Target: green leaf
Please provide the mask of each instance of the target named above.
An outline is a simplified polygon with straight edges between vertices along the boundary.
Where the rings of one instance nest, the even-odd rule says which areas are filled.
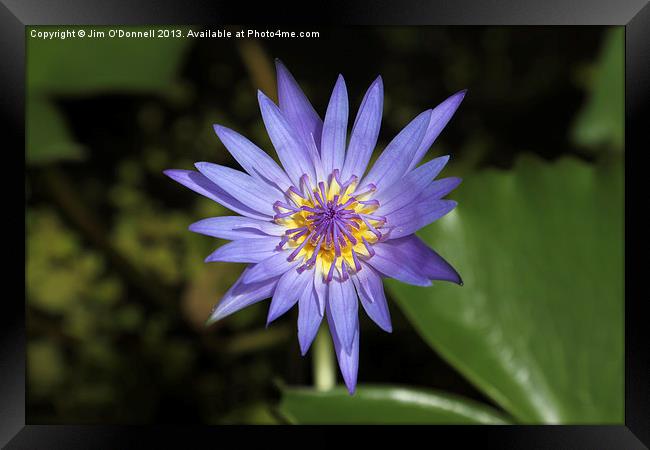
[[[39,96],[29,95],[27,107],[26,138],[26,159],[29,164],[43,164],[58,160],[80,159],[83,151],[82,146],[75,142],[71,135],[66,122],[59,110],[53,103]]]
[[[452,264],[463,277],[464,287],[442,282],[428,288],[413,287],[391,280],[388,285],[399,305],[424,339],[467,378],[521,422],[532,423],[623,423],[623,169],[620,161],[608,166],[593,166],[568,158],[551,164],[527,157],[521,159],[511,172],[490,170],[467,177],[453,196],[460,205],[452,213],[422,230],[421,237]]]
[[[571,138],[576,145],[594,150],[622,151],[624,146],[624,27],[617,27],[610,30],[606,35],[599,60],[594,69],[594,76],[588,99],[584,106],[578,115],[574,124]]]
[[[360,385],[352,397],[345,388],[339,387],[324,392],[305,388],[284,388],[280,411],[290,422],[300,424],[503,424],[508,423],[506,419],[491,408],[470,400],[460,397],[433,391],[418,390],[393,386],[384,386]]]
[[[153,29],[149,27],[99,27],[93,26],[63,27],[72,31],[86,30],[85,38],[74,37],[63,39],[40,39],[31,37],[32,32],[54,32],[62,28],[58,26],[41,26],[27,29],[27,80],[28,90],[35,90],[41,93],[54,94],[76,95],[110,91],[155,93],[169,88],[178,68],[179,63],[191,40],[183,38],[108,38],[109,31],[119,29],[130,32],[143,32]],[[98,38],[88,37],[91,29],[106,33],[106,37]]]
[[[80,159],[83,155],[82,148],[70,133],[62,113],[53,102],[54,98],[90,95],[108,92],[137,93],[156,93],[165,92],[171,87],[179,65],[191,40],[180,38],[91,38],[87,32],[91,29],[104,32],[108,36],[109,30],[119,29],[130,32],[151,31],[149,27],[62,27],[76,33],[82,29],[87,33],[85,38],[78,37],[45,39],[32,37],[32,33],[53,33],[63,28],[56,26],[27,27],[27,91],[28,95],[27,118],[27,163],[32,164],[42,164],[61,160]]]

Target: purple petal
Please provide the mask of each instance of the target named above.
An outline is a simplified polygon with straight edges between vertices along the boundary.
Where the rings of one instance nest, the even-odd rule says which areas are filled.
[[[252,266],[250,271],[247,274],[244,281],[248,283],[257,282],[282,275],[282,274],[296,266],[299,262],[295,260],[291,262],[287,261],[287,257],[291,254],[291,250],[286,250],[284,251],[278,252],[272,256]]]
[[[189,230],[201,234],[218,238],[232,240],[248,238],[258,238],[268,236],[281,236],[285,233],[286,228],[269,221],[265,221],[238,216],[223,216],[207,218],[196,222],[189,226]]]
[[[412,255],[411,262],[412,267],[417,267],[431,280],[435,280],[450,281],[457,284],[463,284],[459,274],[452,266],[418,237],[414,235],[397,240],[405,242],[399,244],[404,250]]]
[[[321,144],[321,157],[324,170],[326,174],[330,174],[336,168],[341,169],[344,163],[348,118],[348,97],[345,82],[342,75],[339,75],[331,96],[325,117],[323,128]]]
[[[377,211],[377,215],[383,215],[400,208],[411,202],[423,191],[427,188],[444,167],[449,159],[449,156],[444,156],[434,159],[420,166],[408,173],[398,182],[379,191],[372,197],[380,202],[380,207]]]
[[[372,183],[376,185],[378,190],[385,186],[391,186],[401,178],[406,173],[413,156],[424,136],[429,120],[431,114],[431,110],[427,110],[416,117],[391,141],[379,157],[368,174],[360,184],[362,186]]]
[[[257,283],[246,283],[242,281],[250,270],[250,268],[246,268],[240,277],[222,298],[218,305],[205,325],[209,325],[246,307],[253,304],[270,297],[273,293],[280,277],[268,279]]]
[[[248,217],[264,220],[269,220],[268,216],[257,211],[244,204],[215,184],[202,174],[198,172],[190,170],[172,169],[163,171],[163,173],[177,182],[233,211]]]
[[[454,268],[416,236],[412,235],[403,238],[386,241],[373,246],[376,252],[375,256],[366,261],[384,275],[410,284],[426,286],[430,285],[429,280],[442,280],[462,284],[462,280]]]
[[[403,239],[409,238],[403,238],[374,244],[375,255],[366,262],[385,276],[396,279],[405,283],[420,286],[430,286],[431,283],[428,277],[418,268],[413,265],[411,257],[403,247]]]
[[[462,285],[462,279],[456,270],[445,260],[418,237],[414,235],[403,239],[408,240],[409,251],[414,255],[413,260],[416,265],[424,272],[429,279],[447,281]]]
[[[462,180],[456,177],[450,177],[431,182],[420,192],[413,186],[413,196],[403,195],[381,205],[377,213],[386,217],[389,230],[389,239],[399,238],[413,233],[443,216],[455,208],[456,202],[449,200],[440,200],[458,186]],[[428,162],[411,172],[403,179],[416,175],[427,166]],[[405,185],[410,183],[404,181]]]
[[[220,140],[241,166],[252,176],[275,186],[284,193],[291,186],[291,182],[286,174],[269,155],[243,136],[232,130],[222,126],[214,124],[214,130]]]
[[[318,303],[320,314],[323,315],[325,310],[325,306],[327,302],[328,286],[325,282],[322,271],[322,263],[320,259],[317,262],[316,267],[314,271],[314,288],[316,295]]]
[[[214,183],[220,187],[242,203],[258,211],[271,217],[275,214],[273,207],[274,202],[284,197],[282,193],[276,189],[271,188],[258,180],[245,173],[223,166],[206,162],[198,162],[195,165],[199,171]]]
[[[351,395],[355,392],[357,380],[359,352],[359,324],[358,317],[355,323],[353,342],[351,352],[347,352],[336,331],[331,313],[328,306],[327,311],[327,316],[329,327],[338,361],[341,372],[348,390]]]
[[[361,178],[365,172],[372,153],[376,145],[381,123],[383,104],[383,83],[380,76],[370,86],[363,99],[356,117],[353,127],[343,167],[341,171],[341,176],[343,180],[347,180],[353,175]]]
[[[440,179],[433,182],[423,190],[417,198],[417,201],[434,200],[440,199],[448,194],[458,186],[462,181],[462,179],[457,177],[449,177],[447,178]]]
[[[326,175],[324,171],[321,159],[321,156],[317,147],[313,136],[310,136],[310,141],[307,147],[311,162],[314,169],[314,172],[318,181],[326,181]]]
[[[352,278],[354,283],[362,305],[368,315],[379,327],[388,332],[392,332],[392,327],[390,315],[385,295],[382,281],[380,275],[372,267],[367,264],[362,262],[362,270],[358,271]]]
[[[353,342],[356,323],[358,322],[358,299],[352,281],[349,279],[345,281],[334,280],[329,283],[328,298],[328,305],[337,333],[347,352],[351,353]]]
[[[298,339],[303,357],[307,352],[317,333],[321,322],[323,318],[323,311],[320,310],[319,303],[316,292],[313,286],[313,276],[312,281],[300,294],[299,304],[298,327]]]
[[[313,275],[308,271],[304,271],[299,274],[297,270],[291,269],[282,275],[275,290],[268,314],[267,321],[267,325],[286,312],[297,303],[300,296],[308,287],[311,291],[311,286],[310,282],[313,283]]]
[[[311,139],[313,134],[317,148],[320,148],[320,140],[323,124],[320,118],[292,75],[280,60],[276,59],[276,64],[279,104],[280,109],[287,120],[298,133],[306,145]]]
[[[413,157],[408,168],[409,171],[416,167],[438,136],[447,124],[461,103],[467,91],[463,90],[448,98],[433,109],[425,135]]]
[[[263,119],[266,129],[281,162],[286,172],[289,176],[294,185],[299,186],[299,179],[304,174],[308,174],[313,180],[315,176],[311,159],[308,149],[307,144],[300,138],[279,109],[269,98],[260,91],[258,91],[258,99]]]
[[[258,263],[274,255],[277,251],[278,239],[275,237],[257,237],[257,238],[237,240],[228,243],[220,247],[207,257],[204,262],[215,262],[219,261],[224,262],[249,263]]]
[[[426,199],[419,199],[401,208],[386,215],[387,225],[385,225],[389,228],[388,239],[396,239],[413,234],[421,228],[431,223],[447,214],[457,206],[457,201],[449,200]]]

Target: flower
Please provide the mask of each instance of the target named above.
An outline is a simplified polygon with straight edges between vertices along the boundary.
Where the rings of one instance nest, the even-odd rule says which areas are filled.
[[[206,162],[195,163],[197,170],[166,170],[165,175],[241,215],[209,218],[191,224],[190,231],[233,241],[220,247],[206,258],[206,262],[224,261],[250,264],[221,300],[208,321],[212,323],[256,302],[271,298],[267,325],[298,303],[298,339],[303,356],[307,352],[325,316],[328,323],[341,372],[350,393],[354,393],[357,378],[359,349],[359,301],[369,317],[384,331],[393,331],[381,277],[390,277],[416,286],[430,286],[432,280],[444,280],[462,284],[460,276],[453,267],[414,234],[419,229],[445,215],[457,205],[455,201],[442,199],[462,181],[453,177],[434,180],[448,161],[448,156],[438,157],[418,166],[428,149],[455,112],[465,95],[465,90],[454,94],[435,108],[419,114],[390,142],[367,173],[367,167],[378,138],[383,108],[383,84],[380,76],[369,87],[362,101],[347,143],[348,95],[343,76],[338,76],[323,121],[319,116],[285,66],[276,59],[279,107],[259,90],[258,99],[264,124],[281,163],[281,167],[261,149],[237,132],[219,125],[214,126],[216,134],[245,172]]]

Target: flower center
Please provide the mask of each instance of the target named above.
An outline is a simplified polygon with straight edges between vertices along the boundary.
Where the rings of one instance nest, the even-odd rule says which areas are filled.
[[[371,184],[357,190],[357,177],[353,176],[346,183],[340,180],[338,170],[334,170],[326,183],[321,181],[315,187],[307,175],[303,175],[300,180],[300,187],[291,186],[286,193],[287,201],[274,203],[276,223],[286,226],[287,229],[279,244],[279,248],[289,247],[293,249],[287,260],[292,261],[301,259],[302,264],[296,269],[300,272],[314,267],[321,270],[326,281],[331,281],[337,271],[342,280],[347,280],[350,273],[361,270],[360,259],[367,259],[375,255],[372,245],[382,237],[380,229],[386,222],[385,218],[371,214],[379,207],[379,202],[370,198],[375,190],[375,186]]]

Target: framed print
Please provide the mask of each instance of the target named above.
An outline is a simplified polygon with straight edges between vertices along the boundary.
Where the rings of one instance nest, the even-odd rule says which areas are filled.
[[[174,446],[227,433],[309,433],[319,425],[358,425],[351,432],[390,433],[398,424],[431,438],[503,448],[645,448],[648,444],[648,354],[636,259],[643,251],[641,168],[638,158],[647,145],[649,8],[645,2],[629,0],[618,4],[534,2],[339,2],[323,5],[318,17],[303,17],[302,9],[212,2],[2,2],[3,112],[11,155],[23,154],[25,197],[25,300],[7,296],[3,319],[0,442],[8,448],[120,448],[156,443]]]

